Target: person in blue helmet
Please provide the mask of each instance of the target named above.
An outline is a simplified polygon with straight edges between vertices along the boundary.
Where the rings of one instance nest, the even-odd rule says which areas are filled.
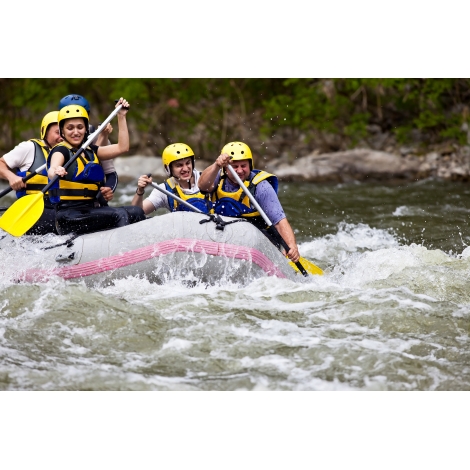
[[[107,205],[108,201],[112,200],[113,196],[118,184],[118,176],[114,165],[113,160],[105,160],[100,162],[103,168],[105,175],[105,182],[97,196],[98,203],[95,205]],[[78,105],[83,107],[90,116],[90,105],[87,99],[80,95],[76,94],[70,94],[63,97],[59,102],[59,111],[66,106],[73,105]],[[100,147],[110,145],[109,136],[112,133],[113,129],[109,122],[107,125],[92,143]],[[89,131],[91,135],[95,130],[93,125],[89,124]]]

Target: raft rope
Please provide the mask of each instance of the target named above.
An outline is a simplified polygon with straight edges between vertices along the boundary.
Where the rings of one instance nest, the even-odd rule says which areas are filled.
[[[226,225],[229,225],[233,223],[242,222],[248,222],[244,219],[240,219],[234,220],[228,222],[223,220],[218,214],[210,214],[208,215],[209,219],[205,219],[200,221],[199,223],[202,224],[207,223],[212,221],[216,224],[216,228],[217,230],[221,230],[223,231]]]
[[[74,234],[70,237],[72,238],[67,239],[65,242],[48,247],[44,248],[42,248],[40,249],[46,250],[51,249],[65,245],[69,248],[74,245],[74,242],[73,241],[78,237],[85,234]],[[102,231],[106,231],[109,229],[104,228],[91,233],[97,233]]]
[[[233,220],[228,222],[223,220],[219,215],[210,214],[208,219],[201,220],[199,223],[202,224],[209,222],[215,222],[217,230],[224,230],[225,226],[233,223],[240,222],[247,222],[246,220],[242,219]],[[74,245],[74,240],[80,235],[76,234],[62,243],[46,247],[40,249],[47,250],[66,245],[69,248]],[[5,234],[3,238],[6,236]]]
[[[74,244],[73,240],[79,236],[80,235],[76,234],[62,243],[40,249],[47,250],[52,249],[58,247],[66,245],[69,248],[74,245]]]

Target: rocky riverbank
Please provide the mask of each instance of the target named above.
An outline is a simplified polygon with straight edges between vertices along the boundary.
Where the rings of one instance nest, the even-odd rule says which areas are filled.
[[[283,159],[264,160],[265,164],[256,166],[277,175],[281,181],[290,181],[322,183],[359,181],[416,180],[432,177],[454,181],[470,181],[470,147],[463,147],[457,148],[450,146],[434,149],[428,153],[419,156],[406,150],[394,153],[363,148],[329,153],[320,153],[316,151],[308,155],[297,158],[290,162]],[[144,173],[152,173],[154,180],[160,182],[166,177],[162,167],[161,157],[142,156],[119,157],[115,161],[115,166],[121,182],[130,183]],[[202,170],[213,162],[208,161],[196,160],[196,168]],[[254,163],[260,162],[258,157]]]

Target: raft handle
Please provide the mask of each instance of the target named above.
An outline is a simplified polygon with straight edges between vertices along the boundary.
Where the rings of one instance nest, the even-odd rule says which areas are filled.
[[[73,260],[75,257],[75,252],[73,252],[68,255],[64,254],[60,254],[56,256],[55,260],[58,262],[67,262]]]
[[[219,230],[223,231],[226,225],[229,225],[233,223],[241,222],[245,222],[245,220],[244,219],[240,219],[234,220],[228,222],[223,220],[219,215],[210,214],[208,215],[209,219],[204,219],[198,222],[202,224],[212,221],[216,224],[216,229]]]

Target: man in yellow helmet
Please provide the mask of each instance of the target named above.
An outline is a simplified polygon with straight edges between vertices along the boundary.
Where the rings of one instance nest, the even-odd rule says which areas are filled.
[[[198,181],[200,173],[194,169],[194,153],[190,147],[184,143],[169,144],[162,153],[162,161],[165,171],[169,178],[160,186],[185,201],[201,210],[202,212],[209,213],[211,207],[209,196],[201,193],[198,186]],[[160,208],[165,208],[171,212],[180,211],[190,211],[187,206],[155,189],[150,194],[144,201],[143,198],[146,186],[152,183],[152,178],[147,175],[143,175],[139,178],[136,193],[131,204],[142,208],[147,215]]]
[[[251,222],[266,234],[273,242],[279,246],[276,240],[272,239],[266,231],[267,225],[256,208],[252,206],[248,197],[238,183],[231,178],[231,174],[225,168],[230,164],[269,219],[290,248],[286,254],[291,261],[296,262],[301,259],[293,231],[286,217],[277,195],[278,184],[277,177],[264,171],[254,169],[253,158],[251,150],[244,142],[231,142],[225,145],[214,163],[203,171],[198,181],[200,191],[210,193],[215,214],[233,217],[241,217]]]
[[[46,163],[46,159],[50,149],[63,140],[59,133],[58,116],[58,111],[53,111],[46,114],[42,121],[40,131],[40,139],[32,139],[20,143],[12,150],[0,158],[0,178],[7,180],[11,188],[16,191],[17,198],[19,198],[27,194],[32,194],[41,191],[48,182],[47,173],[45,169],[24,183],[22,178],[35,171]],[[43,214],[33,227],[26,234],[42,235],[48,233],[57,233],[55,227],[55,211],[46,193],[44,200],[45,208]]]

